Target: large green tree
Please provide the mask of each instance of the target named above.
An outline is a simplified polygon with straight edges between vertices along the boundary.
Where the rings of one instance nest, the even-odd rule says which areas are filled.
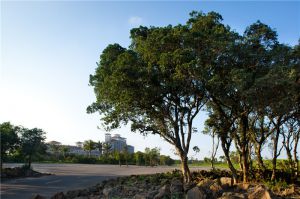
[[[2,167],[3,161],[8,152],[12,152],[18,145],[19,141],[18,134],[17,136],[18,127],[13,126],[10,122],[5,122],[0,124],[0,132],[1,140],[0,138],[1,152],[1,159],[0,168],[2,172]]]
[[[225,48],[227,37],[231,37],[231,33],[228,28],[221,23],[222,17],[213,11],[207,14],[192,12],[191,17],[186,24],[182,25],[161,27],[140,27],[131,30],[131,46],[127,49],[117,44],[109,45],[102,53],[95,74],[90,76],[90,85],[94,87],[97,101],[87,108],[89,113],[100,111],[105,127],[110,128],[116,128],[130,121],[132,131],[137,131],[143,134],[151,133],[156,134],[175,147],[177,153],[180,157],[182,164],[182,170],[185,182],[189,182],[191,178],[190,171],[187,164],[192,133],[197,131],[194,127],[194,120],[206,101],[205,82],[203,81],[207,75],[206,66],[212,65],[217,58],[219,50]]]

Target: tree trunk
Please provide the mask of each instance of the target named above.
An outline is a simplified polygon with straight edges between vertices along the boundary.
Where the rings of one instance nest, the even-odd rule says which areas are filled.
[[[0,165],[0,170],[2,173],[3,163],[3,157],[1,156],[0,160],[1,158],[0,162],[1,160]]]
[[[186,154],[183,152],[180,153],[181,163],[181,167],[184,180],[184,183],[188,183],[191,182],[191,175],[188,165],[188,159],[187,154]]]
[[[31,155],[29,155],[28,163],[28,167],[31,168]]]
[[[225,140],[221,138],[221,143],[224,154],[228,164],[230,171],[231,169],[233,179],[235,184],[236,182],[237,184],[238,180],[237,172],[232,163],[230,159],[229,152],[229,147],[228,145],[226,149],[226,142]]]
[[[276,176],[276,169],[277,157],[277,153],[278,143],[280,131],[279,126],[279,124],[277,124],[276,130],[276,134],[274,138],[273,154],[272,165],[272,175],[271,180],[274,181]]]
[[[213,143],[212,144],[212,148],[211,161],[211,165],[213,171],[214,169],[214,150],[215,146],[213,145],[215,145],[214,138],[215,137],[213,132],[212,139]]]
[[[297,149],[300,135],[300,131],[299,133],[298,131],[294,139],[294,146],[293,153],[295,164],[295,177],[297,178],[299,175],[299,163],[297,155]]]
[[[246,147],[242,147],[242,158],[243,174],[243,182],[246,183],[249,181],[249,167],[248,156],[247,152],[248,154]]]
[[[255,152],[257,157],[258,167],[259,165],[259,170],[264,171],[266,170],[266,168],[263,162],[261,154],[261,146],[263,146],[259,143],[258,142],[255,148]]]

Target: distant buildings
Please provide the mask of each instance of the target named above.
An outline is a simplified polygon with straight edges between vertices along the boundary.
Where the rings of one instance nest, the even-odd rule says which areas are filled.
[[[126,140],[126,138],[121,137],[120,134],[114,134],[112,137],[110,133],[106,133],[105,136],[105,143],[107,143],[111,145],[111,150],[113,151],[117,151],[121,152],[122,151],[126,148],[129,153],[134,153],[134,147],[130,145],[127,145]]]
[[[106,133],[105,136],[105,141],[104,143],[109,145],[111,146],[110,151],[116,151],[121,152],[127,149],[128,153],[134,153],[134,147],[130,145],[127,145],[126,140],[126,138],[120,136],[120,134],[114,134],[112,137],[110,133]],[[83,150],[83,142],[76,142],[76,146],[72,146],[68,145],[64,146],[68,148],[67,152],[68,154],[81,155],[88,155],[88,151]],[[47,151],[50,153],[54,154],[58,154],[59,152],[59,147],[62,146],[60,142],[52,141],[48,143],[48,147]],[[99,149],[95,149],[91,151],[91,156],[97,157],[102,155],[102,153],[103,149],[99,151]]]

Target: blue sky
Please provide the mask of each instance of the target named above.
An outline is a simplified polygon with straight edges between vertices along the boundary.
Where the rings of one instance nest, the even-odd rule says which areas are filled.
[[[38,127],[46,130],[48,141],[56,140],[66,144],[73,144],[77,141],[81,141],[89,139],[98,140],[104,140],[104,131],[96,128],[100,125],[99,114],[90,115],[86,114],[86,107],[95,100],[92,88],[88,86],[89,74],[93,74],[102,51],[108,44],[118,43],[125,47],[130,44],[129,33],[131,28],[141,25],[150,26],[164,26],[170,24],[175,25],[186,22],[192,10],[207,12],[212,11],[219,12],[223,17],[224,23],[240,33],[253,22],[260,20],[275,29],[278,33],[279,41],[291,45],[297,44],[300,34],[300,2],[269,2],[224,2],[177,2],[136,2],[94,2],[15,2],[1,1],[1,55],[0,78],[0,122],[10,121],[14,124],[31,128]],[[129,127],[124,127],[111,133],[118,133],[127,138],[128,143],[134,145],[137,150],[143,150],[147,146],[161,148],[162,153],[172,155],[172,147],[157,136],[150,136],[146,138],[138,134],[131,133]],[[201,151],[197,158],[207,156],[211,147],[211,139],[199,133],[194,135],[191,146],[198,145]],[[196,127],[201,131],[206,114],[202,113],[195,122]],[[270,152],[266,148],[264,154],[269,156]]]

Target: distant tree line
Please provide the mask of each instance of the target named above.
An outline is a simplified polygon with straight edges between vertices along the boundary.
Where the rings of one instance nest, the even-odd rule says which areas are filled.
[[[229,153],[234,144],[238,154],[240,167],[243,174],[243,181],[248,183],[254,159],[258,162],[258,167],[261,172],[266,170],[261,153],[264,147],[269,144],[273,151],[271,181],[276,181],[277,159],[284,149],[287,155],[290,173],[296,178],[299,174],[298,148],[300,128],[300,45],[290,46],[279,42],[276,31],[260,21],[254,23],[247,27],[243,34],[239,34],[226,25],[222,23],[222,16],[215,12],[204,13],[200,12],[192,12],[186,23],[174,26],[170,25],[163,27],[147,27],[141,26],[130,31],[131,44],[127,49],[117,44],[108,45],[103,51],[94,74],[90,76],[90,85],[94,87],[96,101],[87,108],[88,113],[99,112],[103,123],[107,129],[113,129],[125,124],[130,124],[132,131],[137,131],[144,135],[151,134],[156,134],[175,147],[176,152],[181,160],[183,177],[186,183],[191,182],[191,175],[188,165],[188,156],[192,134],[198,132],[193,123],[202,121],[194,121],[201,110],[206,111],[209,117],[205,122],[206,126],[205,132],[214,136],[216,143],[218,138],[226,160],[233,175],[234,180],[238,182],[237,173]]]
[[[32,161],[55,162],[82,163],[101,164],[105,164],[134,165],[146,166],[169,165],[174,164],[174,160],[168,156],[160,154],[160,150],[157,148],[146,148],[144,152],[129,153],[126,147],[121,151],[113,151],[110,144],[99,142],[101,141],[95,142],[91,140],[87,140],[83,142],[83,148],[87,153],[87,155],[83,155],[71,154],[69,146],[63,145],[59,142],[53,141],[45,143],[45,132],[39,128],[28,129],[21,126],[15,126],[8,122],[0,123],[1,147],[1,170],[4,161],[12,162],[24,162],[30,168]],[[97,157],[91,156],[91,150],[99,150],[99,156]]]

